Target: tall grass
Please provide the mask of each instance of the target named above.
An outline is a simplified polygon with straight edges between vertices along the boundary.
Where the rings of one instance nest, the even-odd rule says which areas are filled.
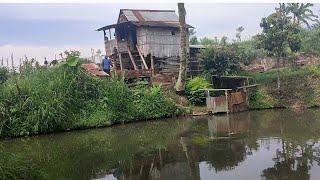
[[[296,104],[300,104],[307,107],[311,107],[320,106],[320,65],[307,65],[300,68],[296,68],[288,67],[280,69],[280,74],[281,84],[280,91],[277,90],[277,79],[276,70],[271,70],[263,73],[245,72],[241,73],[241,75],[246,75],[252,77],[256,83],[260,84],[260,86],[250,94],[250,107],[254,109],[261,109],[279,107],[288,107],[292,106]]]
[[[96,127],[103,126],[140,119],[148,119],[166,117],[174,115],[177,109],[173,101],[165,97],[162,93],[160,88],[149,88],[140,89],[138,94],[135,90],[129,89],[123,81],[115,79],[102,79],[90,76],[87,72],[83,71],[72,59],[72,61],[53,68],[46,69],[40,68],[30,72],[22,77],[18,76],[12,76],[0,86],[0,136],[20,136],[24,135],[44,133],[80,128]]]

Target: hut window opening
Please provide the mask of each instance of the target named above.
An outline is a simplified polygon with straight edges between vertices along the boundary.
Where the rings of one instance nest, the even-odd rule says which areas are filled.
[[[174,36],[175,36],[175,31],[171,31],[171,35]]]

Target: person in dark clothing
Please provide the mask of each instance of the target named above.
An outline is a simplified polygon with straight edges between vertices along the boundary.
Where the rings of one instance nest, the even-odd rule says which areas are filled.
[[[104,56],[106,57],[102,60],[102,65],[101,63],[104,72],[105,72],[110,75],[110,70],[111,62],[108,56]]]

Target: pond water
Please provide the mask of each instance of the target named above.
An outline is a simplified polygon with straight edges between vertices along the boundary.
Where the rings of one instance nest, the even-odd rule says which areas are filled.
[[[267,110],[265,111],[254,111],[228,115],[198,117],[145,122],[115,126],[116,127],[54,134],[0,141],[0,146],[2,150],[27,158],[40,167],[44,175],[49,179],[162,179],[166,180],[207,179],[241,179],[245,180],[254,179],[288,179],[293,180],[320,179],[320,110],[308,110],[297,114],[288,110]]]

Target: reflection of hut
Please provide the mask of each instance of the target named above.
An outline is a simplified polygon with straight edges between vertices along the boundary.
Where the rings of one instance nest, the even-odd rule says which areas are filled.
[[[246,113],[239,113],[241,114],[233,115],[216,115],[212,116],[212,118],[208,120],[209,135],[210,139],[219,139],[228,138],[231,136],[236,136],[245,134],[249,132],[249,128],[250,114]]]
[[[227,113],[231,112],[231,113],[244,111],[248,109],[248,97],[247,90],[248,88],[257,86],[256,84],[250,85],[249,77],[241,76],[212,76],[212,82],[215,89],[205,89],[206,93],[206,102],[208,111],[213,113],[222,113],[226,112]]]

